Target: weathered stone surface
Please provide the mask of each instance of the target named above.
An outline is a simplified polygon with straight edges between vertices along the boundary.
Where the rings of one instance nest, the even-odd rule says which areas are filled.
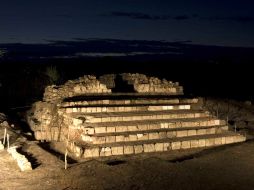
[[[142,145],[144,146],[144,152],[155,152],[155,145],[153,144],[146,144]]]
[[[124,154],[134,154],[134,150],[133,146],[131,146],[125,145],[124,148]]]
[[[172,150],[176,150],[181,148],[181,142],[172,142],[171,145]]]
[[[118,146],[120,147],[114,147],[110,148],[112,149],[112,155],[123,155],[124,154],[124,150],[123,146]]]
[[[135,154],[138,154],[143,152],[144,150],[143,146],[141,145],[134,145],[134,150]]]

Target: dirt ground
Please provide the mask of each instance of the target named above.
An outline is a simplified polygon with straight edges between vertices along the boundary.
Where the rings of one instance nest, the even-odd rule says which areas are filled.
[[[0,190],[78,190],[82,189],[87,190],[113,190],[119,189],[123,190],[156,189],[191,190],[206,189],[210,190],[227,189],[227,190],[234,189],[254,189],[254,140],[248,140],[247,142],[206,149],[199,149],[175,151],[160,153],[150,153],[139,155],[88,160],[84,162],[72,162],[68,166],[67,170],[64,169],[64,164],[62,155],[58,154],[51,150],[44,143],[43,147],[39,142],[24,138],[18,129],[18,133],[13,135],[22,147],[19,151],[25,155],[32,162],[33,170],[31,171],[21,172],[16,163],[7,152],[6,150],[0,152]],[[249,127],[242,126],[243,131],[248,133],[249,135],[253,134],[252,119],[254,115],[251,106],[243,110],[244,115],[249,114],[248,118],[243,118],[249,122],[242,122]]]

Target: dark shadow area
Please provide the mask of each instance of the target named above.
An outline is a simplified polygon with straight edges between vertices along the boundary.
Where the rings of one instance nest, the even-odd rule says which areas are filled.
[[[43,149],[55,156],[59,159],[63,161],[65,161],[65,155],[53,149],[52,148],[49,142],[41,142],[37,144]],[[70,165],[71,164],[77,163],[77,161],[73,159],[68,156],[67,157],[67,161]]]
[[[135,92],[133,85],[128,84],[128,82],[124,80],[123,80],[122,76],[118,75],[116,75],[115,82],[115,88],[112,88],[112,92],[114,93],[119,92],[126,92],[126,93],[128,92],[132,93],[130,92]]]
[[[41,163],[39,163],[39,161],[31,154],[22,149],[22,147],[21,147],[17,149],[17,152],[25,156],[31,164],[33,170],[34,169],[35,169],[41,165]]]
[[[114,166],[124,164],[127,162],[123,160],[109,160],[111,161],[107,161],[106,164],[110,166]]]

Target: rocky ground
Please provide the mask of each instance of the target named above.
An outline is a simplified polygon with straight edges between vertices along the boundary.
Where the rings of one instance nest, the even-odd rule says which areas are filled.
[[[174,151],[166,153],[153,153],[140,155],[88,160],[80,163],[69,159],[70,163],[67,170],[64,169],[63,155],[59,154],[50,148],[50,144],[35,141],[29,133],[23,131],[17,122],[13,126],[11,121],[4,125],[2,123],[6,120],[3,116],[0,124],[0,136],[2,140],[5,127],[11,137],[11,145],[19,146],[18,151],[26,156],[32,164],[33,170],[29,171],[21,172],[16,163],[6,150],[0,151],[0,190],[17,189],[35,190],[76,189],[131,189],[135,190],[140,189],[182,189],[186,190],[197,189],[253,189],[254,183],[254,142],[251,138],[253,134],[254,109],[250,102],[242,102],[230,101],[230,105],[226,100],[218,100],[208,99],[205,105],[208,109],[212,109],[218,112],[219,117],[228,117],[232,129],[246,134],[249,138],[248,142],[207,149],[201,149]],[[230,109],[226,112],[228,104]],[[215,107],[220,104],[219,108]]]

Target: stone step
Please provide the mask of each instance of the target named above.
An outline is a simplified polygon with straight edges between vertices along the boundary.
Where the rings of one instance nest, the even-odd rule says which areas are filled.
[[[202,126],[211,126],[226,125],[226,121],[208,117],[204,117],[202,118],[191,118],[185,119],[187,118],[179,119],[165,119],[157,120],[135,121],[130,121],[114,122],[94,123],[87,125],[85,124],[76,126],[74,125],[69,125],[70,129],[82,129],[84,133],[89,135],[105,133],[120,132],[127,132],[138,131],[136,132],[148,130],[171,129],[182,128],[187,127],[196,128]]]
[[[173,110],[188,110],[192,107],[191,106],[190,104],[167,105],[163,104],[165,105],[116,105],[118,106],[108,105],[109,106],[104,105],[103,107],[99,105],[91,106],[87,106],[63,107],[59,110],[61,110],[67,113],[73,113],[77,112],[86,113],[98,113],[117,112],[126,112],[149,111],[154,111]]]
[[[226,130],[228,130],[228,126],[222,125],[218,125],[220,126],[202,126],[194,128],[192,127],[188,127],[172,129],[168,129],[150,130],[142,131],[122,132],[106,133],[90,135],[81,134],[81,138],[83,142],[85,142],[93,144],[102,144],[109,143],[124,142],[139,141],[150,140],[163,139],[179,137],[193,136],[200,135],[217,134],[222,132]]]
[[[69,114],[69,117],[74,118],[73,120],[73,124],[76,123],[76,124],[89,123],[111,122],[128,121],[152,120],[165,119],[187,118],[193,118],[208,117],[212,117],[208,112],[197,110],[170,110],[166,111],[152,111],[146,112],[148,111],[132,112],[122,112],[102,113],[75,113]]]
[[[135,154],[154,152],[170,151],[174,150],[196,148],[201,148],[206,147],[217,146],[227,144],[242,142],[246,140],[246,137],[236,133],[230,132],[224,132],[226,133],[195,136],[185,137],[180,137],[164,139],[143,141],[128,142],[114,143],[109,143],[101,145],[93,145],[89,146],[80,144],[75,144],[75,142],[70,142],[69,147],[70,151],[76,156],[82,158],[92,158],[108,156],[115,156]]]
[[[89,99],[85,98],[85,100],[80,100],[66,101],[60,104],[60,107],[78,106],[99,105],[107,105],[105,106],[112,105],[145,105],[164,104],[194,104],[198,102],[198,99],[196,98],[190,99],[192,98],[176,98],[168,97],[159,99],[157,98],[149,98],[123,99],[100,99],[104,97],[99,97],[101,98],[97,100],[95,99]]]

